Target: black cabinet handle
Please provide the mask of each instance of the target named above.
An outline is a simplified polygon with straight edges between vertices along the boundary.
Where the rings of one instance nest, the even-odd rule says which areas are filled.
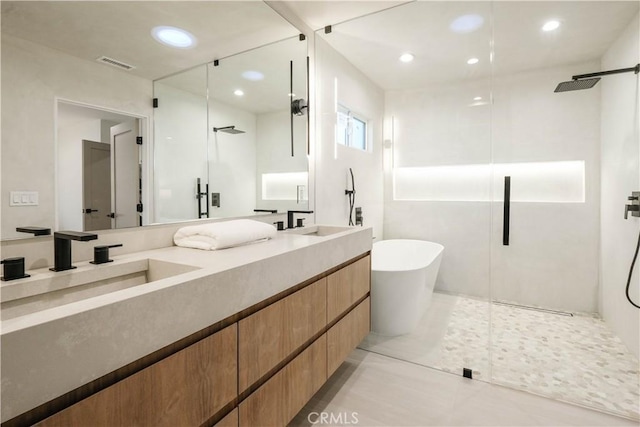
[[[510,188],[511,176],[504,176],[504,203],[503,210],[504,208],[503,217],[503,245],[507,246],[509,245],[510,209]]]

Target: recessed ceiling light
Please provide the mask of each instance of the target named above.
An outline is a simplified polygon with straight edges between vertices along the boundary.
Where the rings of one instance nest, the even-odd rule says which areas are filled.
[[[196,38],[188,32],[179,28],[168,26],[159,26],[152,29],[151,33],[155,40],[161,43],[172,47],[181,48],[190,48],[196,46]]]
[[[245,71],[241,74],[243,78],[244,78],[251,81],[259,81],[264,79],[264,74],[258,71],[252,70],[247,70],[249,71]]]
[[[547,32],[555,30],[560,27],[560,22],[556,20],[550,20],[543,25],[542,28],[543,31]]]
[[[403,53],[399,58],[400,61],[406,63],[413,61],[414,57],[414,55],[410,53]]]
[[[478,101],[482,100],[482,97],[478,96],[477,96],[473,98],[474,101]]]
[[[240,89],[236,89],[233,93],[235,94],[233,95],[239,96],[243,96],[244,94],[244,92]]]
[[[474,31],[483,26],[484,20],[482,16],[475,14],[469,14],[460,16],[450,23],[450,28],[453,32],[460,33],[469,33]]]
[[[476,64],[479,62],[479,59],[474,57],[475,58],[471,58],[467,60],[467,64],[471,65]]]

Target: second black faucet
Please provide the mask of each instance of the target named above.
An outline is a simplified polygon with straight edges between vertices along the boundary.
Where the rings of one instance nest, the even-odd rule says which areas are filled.
[[[299,213],[310,214],[314,212],[310,210],[307,211],[299,210],[289,210],[291,211],[287,211],[287,228],[290,229],[294,228],[294,213]]]
[[[54,267],[49,269],[52,271],[56,271],[56,272],[68,270],[76,268],[72,264],[71,240],[84,241],[97,240],[98,234],[72,231],[60,231],[58,232],[54,232]]]

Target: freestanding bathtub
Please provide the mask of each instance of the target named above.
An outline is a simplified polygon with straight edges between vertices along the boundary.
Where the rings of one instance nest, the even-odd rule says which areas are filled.
[[[444,246],[433,242],[417,240],[398,239],[381,241],[373,243],[372,254],[371,317],[372,331],[382,335],[393,336],[407,334],[414,330],[422,316],[430,305],[435,283],[438,273]]]

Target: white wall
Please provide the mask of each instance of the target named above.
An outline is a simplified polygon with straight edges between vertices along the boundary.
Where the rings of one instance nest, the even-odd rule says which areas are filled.
[[[431,88],[418,91],[388,92],[386,98],[386,115],[388,122],[393,116],[393,161],[396,167],[583,160],[586,164],[586,203],[512,203],[510,245],[502,246],[502,203],[463,201],[393,201],[391,189],[391,149],[386,150],[385,238],[415,238],[436,241],[446,246],[436,289],[488,298],[490,290],[494,299],[514,301],[525,304],[576,311],[597,312],[598,269],[599,143],[599,90],[554,94],[555,84],[585,69],[597,69],[597,62],[571,66],[495,77],[493,81],[475,81]],[[477,95],[488,101],[491,90],[494,98],[494,105],[473,102]],[[518,191],[517,180],[512,182],[513,195]],[[502,191],[502,177],[497,187],[493,190]],[[491,187],[491,179],[482,185]]]
[[[59,127],[58,132],[58,183],[60,190],[57,195],[58,201],[59,229],[83,231],[83,204],[83,147],[82,140],[101,141],[101,120],[93,119],[73,124],[68,127]]]
[[[364,226],[373,226],[373,234],[378,240],[382,240],[383,196],[382,152],[382,131],[384,108],[384,95],[382,90],[373,83],[342,56],[319,37],[316,37],[315,51],[316,55],[316,129],[315,152],[315,207],[317,223],[337,224],[348,225],[349,203],[344,190],[351,187],[347,180],[349,167],[354,170],[356,189],[356,205],[363,208]],[[368,119],[368,138],[373,148],[367,152],[335,144],[335,127],[336,123],[335,98],[337,92],[337,101]]]
[[[257,136],[256,123],[256,115],[216,101],[210,100],[209,123],[211,128],[208,153],[209,191],[220,193],[221,207],[210,207],[210,217],[223,217],[251,215],[256,207],[256,140]],[[212,127],[223,127],[232,125],[246,133],[240,134],[229,134],[220,131],[216,133],[212,132]]]
[[[391,166],[402,167],[483,164],[489,163],[491,158],[491,108],[489,104],[471,106],[474,97],[483,95],[486,103],[490,88],[488,81],[473,81],[409,91],[390,91],[386,93],[385,115],[387,126],[385,134],[392,143],[385,150],[385,189],[384,232],[385,238],[407,238],[433,241],[443,244],[445,248],[436,288],[445,291],[484,297],[489,295],[490,275],[490,241],[491,207],[488,202],[393,201]],[[489,189],[490,180],[480,185]]]
[[[291,144],[290,127],[284,124],[289,123],[290,113],[288,109],[279,112],[265,113],[257,115],[256,158],[257,165],[256,176],[256,208],[265,209],[277,209],[283,212],[287,210],[308,210],[308,181],[305,190],[306,200],[298,202],[295,198],[296,190],[294,185],[291,189],[293,200],[263,200],[262,195],[262,174],[273,173],[308,172],[308,161],[306,141],[306,116],[294,116],[294,157],[291,156]]]
[[[57,97],[149,117],[152,113],[152,81],[129,75],[120,70],[90,61],[86,61],[34,43],[3,34],[2,41],[2,190],[0,194],[2,214],[1,234],[3,239],[26,236],[15,232],[15,227],[21,225],[55,226],[55,188],[54,105]],[[9,192],[14,190],[39,191],[39,207],[9,207]]]
[[[627,73],[605,77],[600,82],[602,98],[601,137],[602,202],[601,209],[601,312],[605,320],[631,351],[640,357],[640,311],[627,302],[624,289],[640,225],[640,219],[635,217],[625,221],[622,216],[624,207],[631,192],[640,190],[640,172],[639,155],[640,135],[639,131],[640,109],[640,83],[638,74]],[[639,23],[640,16],[636,16],[625,31],[612,45],[602,59],[602,70],[631,67],[640,62]],[[637,263],[631,286],[631,296],[637,305],[640,300],[640,267]]]

